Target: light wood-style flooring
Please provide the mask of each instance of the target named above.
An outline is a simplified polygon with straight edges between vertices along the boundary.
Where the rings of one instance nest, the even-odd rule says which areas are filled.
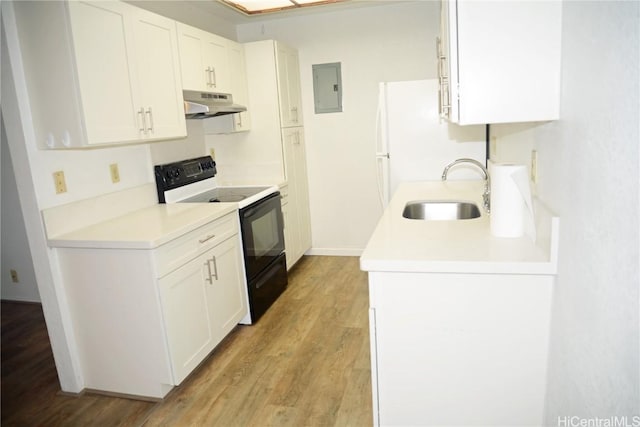
[[[61,395],[40,305],[2,303],[2,426],[83,426],[87,425],[116,426],[371,426],[372,421],[368,319],[367,275],[359,270],[358,257],[304,257],[290,272],[288,289],[255,325],[237,327],[199,368],[161,402],[146,402],[86,393],[78,397]]]

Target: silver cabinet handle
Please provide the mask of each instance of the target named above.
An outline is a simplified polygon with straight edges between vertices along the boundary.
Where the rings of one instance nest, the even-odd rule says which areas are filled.
[[[442,45],[440,37],[436,37],[436,49],[438,62],[437,65],[437,73],[439,81],[439,102],[438,109],[440,117],[445,118],[449,116],[450,109],[448,80],[446,66],[446,57],[442,49]]]
[[[438,113],[440,117],[443,117],[443,95],[442,84],[441,61],[441,44],[440,37],[436,37],[436,46],[437,68],[437,75],[439,83],[438,90]]]
[[[215,67],[211,67],[212,81],[212,86],[217,88],[217,79],[215,69]]]
[[[205,71],[206,75],[206,84],[208,87],[212,85],[211,80],[211,71],[210,67],[207,67]]]
[[[449,86],[448,79],[447,77],[443,77],[441,87],[443,91],[443,106],[442,104],[443,112],[448,116],[449,114],[449,110],[451,106],[450,99]]]
[[[151,107],[149,107],[146,112],[149,118],[149,126],[148,128],[149,132],[153,133],[154,132],[153,113]]]
[[[205,277],[205,281],[212,285],[213,282],[211,268],[209,259],[207,259],[205,263],[206,266],[208,271],[208,275],[209,276]]]
[[[139,129],[139,131],[146,134],[146,120],[145,115],[144,108],[140,108],[137,113],[140,118],[140,124],[142,125]]]
[[[219,280],[217,268],[217,263],[215,255],[214,257],[213,255],[212,259],[214,267],[214,271],[213,278],[214,276],[216,281]]]
[[[292,113],[295,113],[295,118],[292,118],[292,121],[296,123],[298,123],[298,108],[296,107],[292,107],[291,110]]]
[[[211,234],[202,239],[199,239],[199,243],[203,244],[204,243],[217,236],[215,234]]]

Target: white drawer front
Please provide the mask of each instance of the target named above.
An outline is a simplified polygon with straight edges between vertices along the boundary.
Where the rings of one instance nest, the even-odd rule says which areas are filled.
[[[164,276],[170,272],[183,265],[195,257],[237,233],[239,229],[237,212],[232,212],[201,227],[169,242],[161,246],[153,251],[156,268],[156,274],[159,278]]]

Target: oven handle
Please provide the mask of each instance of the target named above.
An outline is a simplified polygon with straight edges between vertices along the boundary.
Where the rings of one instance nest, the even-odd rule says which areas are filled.
[[[276,262],[264,275],[260,280],[256,283],[255,288],[258,289],[263,286],[266,282],[274,276],[282,266],[281,266],[280,262]]]
[[[245,218],[252,216],[258,211],[264,208],[264,204],[270,200],[281,195],[277,192],[269,195],[255,203],[258,205],[249,208],[243,211],[242,212],[242,217]]]

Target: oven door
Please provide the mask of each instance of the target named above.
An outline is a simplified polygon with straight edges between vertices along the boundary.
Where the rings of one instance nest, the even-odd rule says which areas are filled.
[[[247,279],[251,280],[275,260],[284,250],[283,218],[281,208],[280,193],[276,192],[240,210],[240,218],[245,264]]]

